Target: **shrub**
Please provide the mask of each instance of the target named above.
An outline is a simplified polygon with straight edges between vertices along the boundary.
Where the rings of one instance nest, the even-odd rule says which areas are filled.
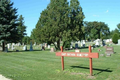
[[[116,44],[118,43],[119,35],[116,33],[115,33],[112,38],[112,42]]]

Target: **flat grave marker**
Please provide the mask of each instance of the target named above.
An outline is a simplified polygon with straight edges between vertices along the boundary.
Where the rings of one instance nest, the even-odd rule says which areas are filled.
[[[104,53],[109,54],[114,54],[114,50],[113,47],[106,47],[106,52]]]

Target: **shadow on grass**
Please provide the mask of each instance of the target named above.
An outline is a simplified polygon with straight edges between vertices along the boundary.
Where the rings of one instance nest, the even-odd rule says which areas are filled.
[[[103,72],[112,72],[112,70],[108,70],[111,68],[104,69],[100,69],[94,68],[92,69],[94,70],[101,71],[93,75],[97,75]],[[89,67],[85,67],[77,66],[70,66],[73,68],[78,68],[89,69]]]

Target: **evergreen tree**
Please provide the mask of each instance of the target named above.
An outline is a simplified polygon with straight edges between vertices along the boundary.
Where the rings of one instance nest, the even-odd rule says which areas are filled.
[[[13,3],[9,0],[0,0],[0,42],[2,43],[3,47],[3,51],[5,50],[4,46],[5,48],[5,43],[10,42],[17,42],[18,40],[18,32],[17,27],[18,25],[16,21],[17,21],[17,17],[16,12],[17,14],[17,9],[15,8],[13,8]]]
[[[24,19],[22,15],[21,14],[18,20],[18,25],[17,30],[18,28],[19,39],[22,44],[22,40],[25,35],[28,35],[24,32],[26,32],[26,26],[24,24]]]
[[[31,40],[29,36],[24,36],[22,40],[23,43],[26,44],[30,44],[30,40]]]
[[[112,38],[113,43],[117,44],[118,43],[119,35],[116,33],[115,33]]]
[[[73,40],[79,40],[80,36],[82,31],[81,32],[82,22],[83,18],[84,18],[81,7],[77,3],[78,7],[78,13],[76,9],[74,10],[76,10],[76,14],[75,15],[77,16],[71,16],[73,15],[71,9],[71,8],[73,9],[75,8],[70,7],[67,1],[68,0],[51,0],[50,4],[46,7],[48,8],[43,11],[42,12],[38,22],[35,29],[32,32],[32,36],[37,39],[41,41],[42,42],[46,42],[50,44],[50,43],[54,44],[54,45],[56,49],[60,49],[60,43],[61,39],[63,41],[63,45],[61,46],[64,46],[66,42],[69,42]],[[71,24],[72,21],[75,24]],[[54,43],[57,42],[57,45]],[[76,19],[73,19],[74,18]],[[37,32],[38,31],[40,32]]]
[[[85,17],[82,11],[82,9],[78,0],[71,0],[70,3],[70,25],[69,25],[72,33],[73,39],[77,40],[81,40],[84,36],[83,37],[84,33],[83,35],[84,32],[82,31],[83,27],[83,20]]]
[[[117,23],[117,27],[120,32],[120,22],[118,25]]]

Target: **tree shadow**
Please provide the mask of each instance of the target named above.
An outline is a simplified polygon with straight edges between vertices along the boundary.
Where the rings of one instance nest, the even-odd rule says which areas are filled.
[[[101,71],[92,75],[97,75],[103,72],[112,72],[112,70],[108,70],[111,68],[103,69],[93,68],[93,70]],[[70,66],[73,68],[80,68],[87,69],[91,69],[88,67],[76,66]]]

